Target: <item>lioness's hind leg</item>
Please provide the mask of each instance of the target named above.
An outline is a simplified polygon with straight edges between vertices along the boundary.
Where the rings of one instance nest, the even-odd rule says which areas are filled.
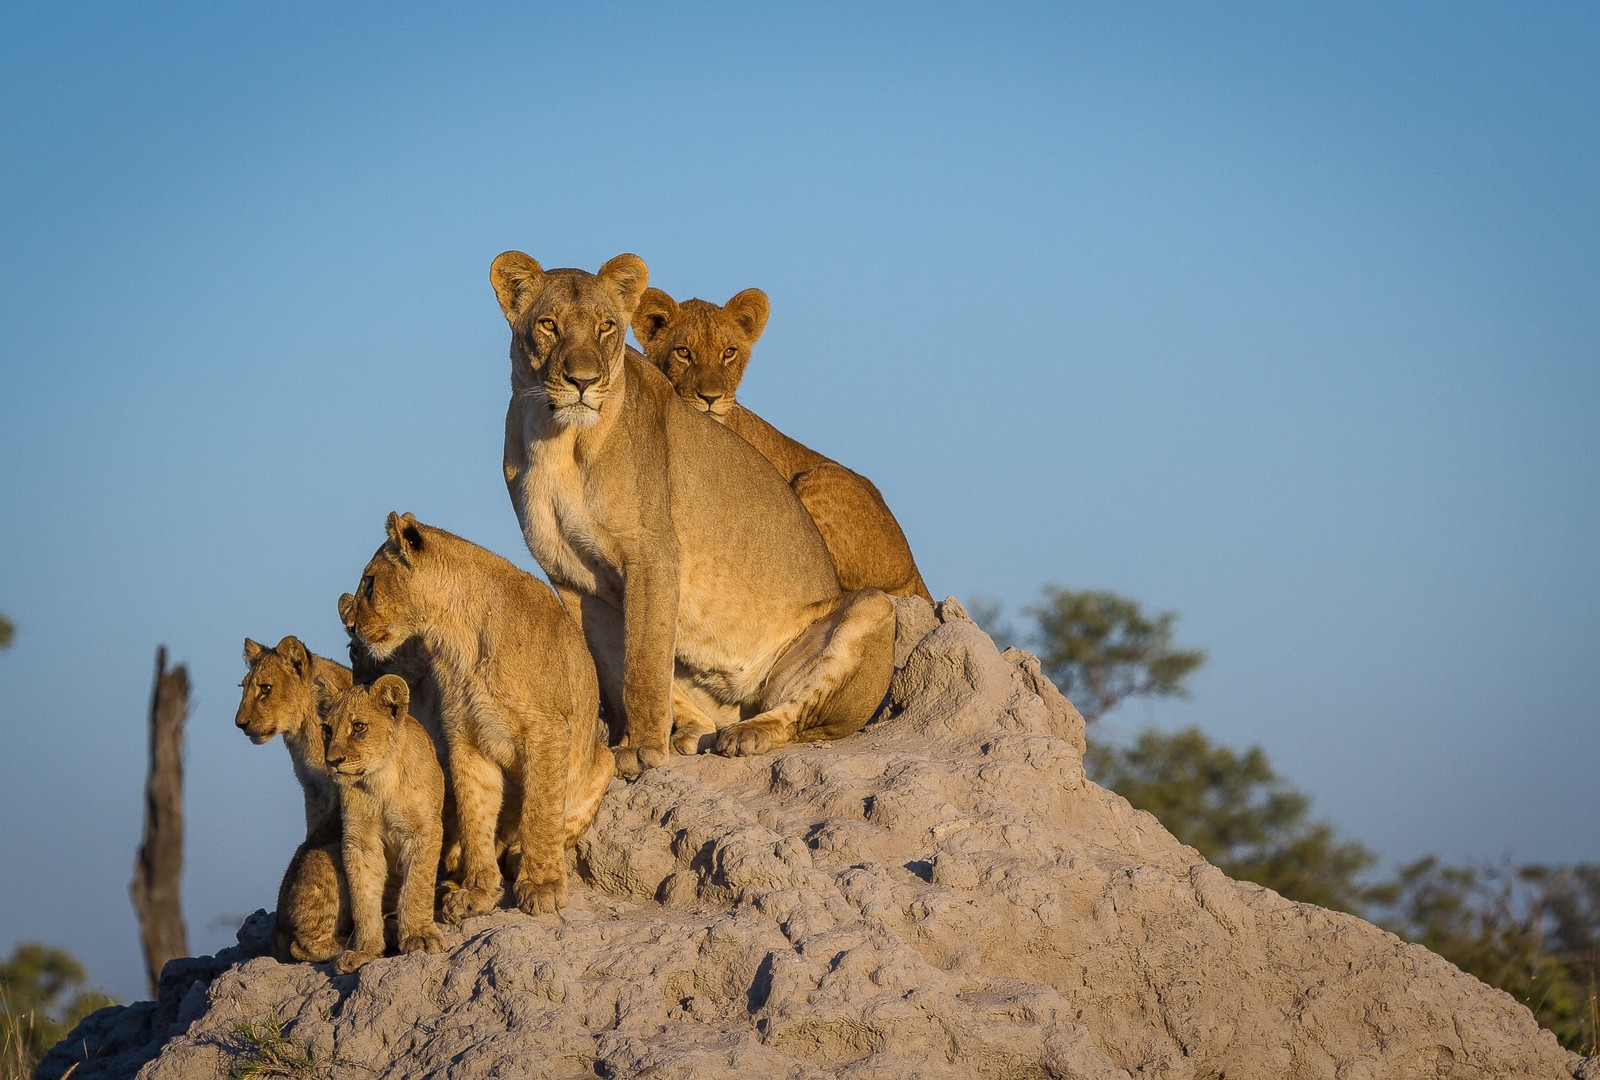
[[[730,756],[757,754],[791,742],[842,738],[859,730],[874,714],[888,689],[893,664],[894,612],[892,601],[879,590],[869,589],[847,594],[832,613],[816,620],[780,657],[763,688],[761,714],[723,729],[716,735],[715,751]]]

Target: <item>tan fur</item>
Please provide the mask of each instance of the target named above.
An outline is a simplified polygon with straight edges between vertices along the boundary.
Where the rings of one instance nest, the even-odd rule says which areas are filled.
[[[342,831],[337,788],[326,772],[321,722],[314,705],[311,685],[314,677],[321,677],[331,686],[349,688],[352,672],[335,662],[310,653],[299,639],[289,635],[270,648],[246,638],[243,655],[249,667],[234,722],[258,746],[281,733],[305,799],[306,837],[293,855],[280,885],[272,952],[279,961],[326,961],[339,951],[341,935],[348,933],[348,911],[337,848]]]
[[[529,914],[553,911],[566,902],[565,851],[588,826],[614,773],[614,762],[600,737],[596,675],[578,630],[547,586],[493,553],[408,515],[389,515],[388,538],[366,567],[353,610],[353,632],[380,662],[414,636],[425,642],[441,693],[443,727],[463,850],[462,888],[446,894],[441,914],[450,922],[494,908],[504,891],[494,856],[495,827],[508,779],[521,789],[520,862],[513,885],[517,905]]]
[[[748,443],[685,405],[665,378],[622,340],[646,284],[648,268],[634,255],[617,256],[594,275],[570,268],[546,272],[525,253],[507,252],[496,258],[490,276],[511,330],[512,396],[507,416],[503,472],[526,542],[583,631],[595,660],[608,715],[619,721],[618,771],[628,777],[665,760],[670,745],[689,753],[704,740],[724,755],[754,754],[794,741],[842,737],[859,729],[881,703],[891,672],[894,619],[891,600],[877,589],[843,593],[820,534],[788,486]]]
[[[755,447],[791,486],[821,532],[844,590],[873,587],[895,595],[916,595],[931,600],[901,528],[873,482],[791,438],[736,401],[736,392],[768,314],[767,297],[758,289],[746,289],[721,306],[694,298],[679,304],[661,289],[646,289],[631,325],[648,358],[666,375],[685,402],[716,419]]]
[[[399,879],[398,914],[399,950],[436,952],[442,948],[442,936],[434,920],[434,885],[442,838],[441,815],[445,781],[432,740],[417,720],[408,714],[409,691],[403,678],[385,674],[371,685],[337,689],[319,677],[313,680],[313,693],[323,718],[327,769],[338,786],[344,828],[341,853],[348,886],[354,932],[348,946],[336,959],[335,969],[345,974],[384,954],[384,885],[391,874]]]

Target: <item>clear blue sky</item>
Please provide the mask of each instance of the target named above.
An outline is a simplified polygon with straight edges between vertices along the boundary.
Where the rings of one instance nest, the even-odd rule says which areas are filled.
[[[1422,855],[1564,861],[1600,859],[1600,737],[1600,7],[1451,4],[745,5],[673,13],[653,5],[5,5],[0,18],[0,607],[19,627],[0,668],[0,947],[32,937],[67,945],[116,993],[143,988],[126,886],[140,827],[147,696],[157,642],[191,667],[186,910],[197,951],[229,941],[226,919],[270,904],[297,832],[298,795],[281,747],[253,747],[233,729],[242,639],[295,635],[339,656],[336,595],[353,586],[390,509],[409,510],[530,566],[498,473],[508,337],[487,281],[489,260],[507,247],[584,269],[633,250],[670,294],[719,300],[759,285],[774,305],[742,397],[783,429],[874,478],[900,517],[934,593],[1029,603],[1044,583],[1110,588],[1180,614],[1179,640],[1210,650],[1189,702],[1131,706],[1106,721],[1107,735],[1193,722],[1236,747],[1257,742],[1338,828],[1396,861]]]

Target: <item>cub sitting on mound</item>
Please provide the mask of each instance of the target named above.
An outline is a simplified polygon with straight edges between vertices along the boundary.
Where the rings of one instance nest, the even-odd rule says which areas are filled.
[[[409,638],[419,636],[427,648],[441,695],[441,713],[462,846],[462,888],[445,894],[441,915],[451,922],[495,908],[504,890],[495,856],[496,821],[509,775],[521,789],[520,862],[513,885],[517,906],[531,914],[554,911],[566,902],[565,850],[589,827],[616,764],[600,738],[597,677],[578,630],[546,585],[491,552],[440,529],[391,513],[386,524],[388,538],[365,568],[353,609],[353,632],[379,662],[387,660]]]
[[[631,325],[648,358],[668,377],[682,399],[719,422],[754,446],[791,486],[820,531],[844,589],[877,588],[891,594],[932,599],[917,568],[905,536],[873,482],[792,439],[736,401],[735,393],[770,312],[767,297],[760,289],[745,289],[722,306],[695,298],[679,304],[660,289],[647,288]]]
[[[319,676],[332,686],[346,688],[352,684],[351,672],[335,662],[310,653],[297,637],[287,636],[271,649],[247,638],[244,643],[244,658],[249,666],[235,723],[258,746],[281,734],[305,798],[306,838],[295,851],[279,888],[272,952],[279,961],[323,962],[336,956],[349,929],[348,905],[339,854],[341,827],[337,789],[326,771],[321,723],[312,700],[311,680]]]
[[[785,482],[748,443],[688,407],[644,357],[625,347],[624,334],[647,282],[647,266],[635,255],[619,255],[593,274],[569,268],[546,272],[528,255],[512,251],[495,258],[490,278],[511,330],[511,392],[502,469],[526,542],[583,631],[599,671],[608,714],[622,723],[617,769],[627,777],[664,761],[671,745],[687,753],[713,731],[712,748],[727,755],[755,754],[792,742],[843,737],[860,729],[882,703],[893,661],[894,608],[877,589],[843,593],[818,530]]]
[[[327,769],[338,786],[343,824],[342,857],[348,883],[354,931],[348,947],[335,960],[336,971],[347,973],[384,954],[383,894],[391,873],[399,880],[397,920],[400,952],[440,951],[443,939],[434,920],[434,886],[442,839],[443,775],[432,740],[407,709],[410,693],[403,678],[386,674],[371,685],[339,689],[319,675],[312,680],[312,692],[323,719]]]

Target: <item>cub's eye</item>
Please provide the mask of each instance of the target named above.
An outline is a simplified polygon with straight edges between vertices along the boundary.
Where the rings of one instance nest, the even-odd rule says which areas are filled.
[[[678,346],[673,351],[673,355],[685,361],[691,359],[691,352],[686,346]]]
[[[357,738],[364,737],[367,729],[367,724],[363,722],[353,722],[351,726],[352,735]]]
[[[615,329],[615,325],[614,321],[608,319],[601,322],[598,328],[600,335],[607,335]]]
[[[537,320],[537,326],[541,329],[549,333],[555,333],[557,329],[557,325],[554,319],[548,317],[544,317]]]
[[[258,685],[258,697],[263,699],[269,696],[272,690],[272,685],[263,683]]]
[[[370,601],[373,595],[374,577],[369,575],[363,577],[359,588],[367,600]]]
[[[736,347],[728,347],[723,351],[722,358],[724,362],[730,361],[736,356],[738,351]]]
[[[333,733],[331,726],[327,724],[323,724],[321,727],[322,735],[325,743],[331,740]]]

